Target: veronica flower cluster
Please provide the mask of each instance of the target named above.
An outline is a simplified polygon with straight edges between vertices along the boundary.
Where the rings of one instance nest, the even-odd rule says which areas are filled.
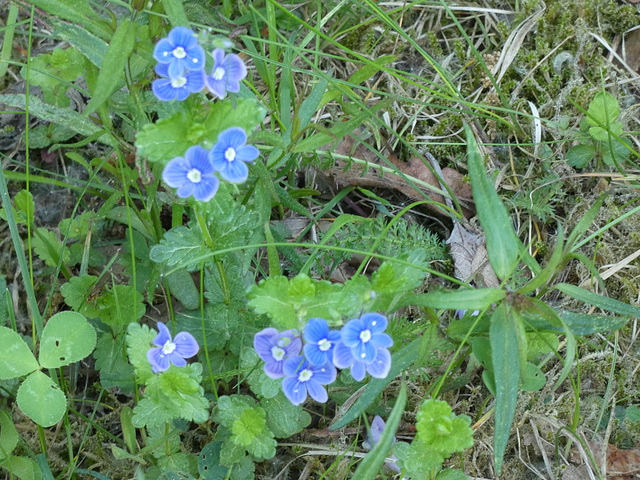
[[[164,38],[157,43],[153,54],[158,63],[154,71],[161,77],[152,83],[152,91],[160,101],[184,100],[192,93],[201,92],[204,88],[220,99],[224,99],[227,92],[239,92],[240,82],[247,76],[247,69],[241,58],[234,54],[226,54],[223,49],[217,48],[212,51],[213,65],[210,74],[205,71],[206,58],[204,49],[199,45],[197,37],[193,31],[185,27],[176,27]],[[218,191],[220,181],[216,173],[224,180],[234,183],[244,182],[248,177],[248,168],[246,163],[252,163],[259,155],[258,149],[251,145],[246,145],[247,137],[246,132],[240,127],[232,127],[218,134],[217,142],[209,152],[201,146],[193,146],[188,149],[183,157],[177,157],[168,162],[162,174],[164,182],[171,187],[177,189],[177,195],[182,198],[193,196],[197,200],[206,202],[212,199]]]
[[[367,373],[376,378],[384,378],[388,375],[391,364],[391,356],[388,349],[393,343],[391,337],[384,332],[388,323],[385,317],[377,313],[368,313],[346,323],[340,331],[330,329],[326,320],[319,318],[311,318],[306,325],[303,333],[304,345],[297,330],[279,332],[273,328],[267,328],[257,333],[254,338],[254,347],[261,359],[265,362],[264,371],[271,378],[277,379],[284,377],[282,384],[284,394],[295,406],[303,403],[309,394],[314,400],[323,403],[327,401],[328,395],[325,386],[332,383],[337,377],[337,368],[343,369],[350,368],[351,374],[356,381],[362,381]]]

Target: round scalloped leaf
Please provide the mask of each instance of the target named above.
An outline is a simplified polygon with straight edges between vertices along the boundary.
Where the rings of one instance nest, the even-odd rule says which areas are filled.
[[[65,395],[51,379],[50,377],[40,371],[36,371],[27,377],[18,390],[17,399],[18,406],[24,414],[43,427],[49,427],[58,423],[62,418],[66,410],[67,403]]]
[[[4,326],[0,326],[0,379],[10,379],[22,376],[32,372],[39,368],[38,362],[21,336],[12,330]]]
[[[96,344],[96,333],[94,329],[81,314],[74,312],[60,312],[49,319],[42,333],[39,359],[41,365],[45,368],[58,368],[81,360],[90,355]]]
[[[226,478],[229,470],[227,466],[220,465],[220,454],[223,442],[221,441],[215,441],[206,445],[201,452],[198,463],[199,472],[203,479],[208,480],[222,480]]]
[[[13,423],[11,418],[8,413],[4,411],[0,411],[0,462],[7,458],[6,456],[14,450],[18,443],[19,437],[16,428]]]

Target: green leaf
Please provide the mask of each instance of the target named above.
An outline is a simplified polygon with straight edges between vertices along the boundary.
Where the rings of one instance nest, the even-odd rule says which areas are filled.
[[[249,134],[262,120],[266,114],[266,110],[258,101],[251,99],[237,99],[235,109],[230,99],[208,105],[210,109],[207,118],[201,123],[194,120],[187,120],[181,112],[173,116],[145,126],[136,136],[136,144],[139,154],[147,157],[149,162],[160,162],[164,164],[173,158],[183,156],[187,149],[194,145],[201,145],[206,148],[211,148],[216,142],[219,133],[228,128],[234,126],[242,127]]]
[[[399,351],[392,355],[391,367],[389,373],[385,379],[371,378],[362,394],[344,416],[329,427],[333,431],[344,427],[359,417],[376,399],[391,381],[405,369],[409,368],[417,357],[420,350],[421,343],[421,339],[416,339],[404,347]]]
[[[132,322],[140,320],[146,311],[143,300],[143,295],[135,289],[134,285],[116,285],[112,288],[105,288],[105,294],[98,297],[94,302],[99,310],[98,314],[103,323],[113,328],[114,332],[118,332]]]
[[[624,139],[622,141],[612,138],[611,141],[603,145],[602,149],[603,153],[603,162],[607,165],[612,166],[625,161],[632,152],[628,148],[632,146],[628,140]]]
[[[227,476],[229,468],[220,464],[220,455],[223,442],[221,441],[215,441],[206,445],[202,450],[199,457],[198,466],[200,476],[205,480],[224,480]]]
[[[495,426],[494,441],[494,457],[496,472],[500,475],[504,455],[508,440],[515,411],[521,375],[520,357],[518,333],[519,328],[517,324],[519,320],[515,313],[506,302],[502,302],[496,309],[491,317],[490,336],[492,359],[496,389]]]
[[[23,214],[23,218],[28,224],[33,224],[34,219],[35,203],[32,194],[26,190],[22,190],[15,195],[14,202],[17,210]]]
[[[33,0],[31,3],[54,17],[61,18],[68,21],[79,24],[106,39],[110,38],[112,33],[109,27],[103,22],[94,19],[99,18],[90,6],[89,2],[85,0],[80,1],[76,0]]]
[[[0,379],[11,379],[25,375],[39,368],[39,364],[29,348],[21,336],[12,330],[4,326],[0,326]]]
[[[182,305],[186,310],[194,310],[200,307],[200,294],[189,272],[184,269],[182,269],[165,276],[171,293]]]
[[[461,288],[457,290],[442,290],[420,294],[414,294],[408,295],[402,299],[397,308],[412,305],[437,309],[455,309],[482,310],[501,300],[506,297],[506,292],[501,289],[492,289],[488,288],[474,289]]]
[[[9,414],[5,411],[0,411],[0,465],[14,449],[17,446],[19,439],[18,433]]]
[[[49,427],[58,423],[62,418],[66,410],[67,404],[65,395],[55,383],[45,374],[40,371],[35,371],[24,380],[17,393],[17,403],[23,413],[42,427]]]
[[[60,290],[65,300],[65,303],[74,310],[89,318],[95,318],[99,316],[100,312],[99,308],[93,304],[94,300],[89,300],[93,290],[99,278],[86,274],[79,277],[73,277],[66,283],[61,286]]]
[[[523,391],[534,392],[539,390],[543,388],[546,384],[546,378],[544,374],[541,369],[537,366],[529,362],[526,362],[522,378],[522,383],[521,388]]]
[[[405,383],[403,382],[395,404],[387,422],[385,428],[379,441],[362,461],[352,477],[352,480],[370,480],[375,478],[383,464],[387,455],[390,450],[393,443],[394,437],[403,414],[407,398],[407,388]]]
[[[240,358],[240,368],[252,368],[246,379],[252,391],[257,395],[263,397],[263,402],[268,399],[275,397],[282,392],[282,379],[273,379],[267,376],[262,367],[263,363],[254,348],[248,347],[242,350]],[[276,436],[280,437],[275,429],[272,429]],[[288,405],[292,404],[287,399]],[[305,414],[301,414],[302,419]]]
[[[167,15],[173,27],[182,26],[189,27],[190,24],[185,13],[182,0],[162,0],[162,4]]]
[[[148,350],[152,347],[152,343],[158,332],[149,328],[148,326],[135,323],[131,323],[127,329],[126,344],[130,363],[134,366],[137,381],[141,384],[146,384],[154,375],[146,355]]]
[[[267,314],[273,321],[275,327],[285,329],[297,327],[297,315],[293,304],[288,297],[289,280],[283,276],[273,276],[266,279],[261,280],[257,285],[253,285],[247,294],[248,304],[257,314]]]
[[[473,431],[470,426],[471,419],[467,415],[456,416],[447,402],[433,399],[429,399],[422,403],[420,412],[418,412],[416,426],[418,439],[445,458],[449,457],[453,453],[462,451],[473,446]]]
[[[564,283],[561,283],[553,287],[571,297],[610,312],[622,315],[627,315],[635,317],[640,317],[640,308],[619,301],[611,298],[602,296],[585,289],[572,285]]]
[[[39,362],[42,367],[53,369],[79,361],[90,355],[96,344],[96,333],[94,329],[81,314],[74,312],[58,312],[48,320],[42,333],[40,347]]]
[[[267,428],[273,433],[276,438],[288,438],[300,432],[310,425],[311,421],[311,417],[309,413],[305,411],[302,405],[293,405],[280,390],[277,396],[266,399],[262,399],[260,403],[267,413]]]
[[[595,149],[592,145],[586,144],[581,144],[573,147],[566,153],[565,159],[569,165],[575,168],[584,168],[595,156]]]
[[[61,21],[56,18],[49,18],[48,22],[53,28],[52,36],[60,40],[73,46],[92,63],[97,67],[100,68],[109,46],[107,42],[89,32],[80,26]]]
[[[180,226],[166,232],[158,245],[154,245],[150,251],[150,256],[151,260],[157,263],[162,263],[169,267],[173,267],[179,265],[189,270],[194,270],[200,266],[200,262],[198,258],[211,253],[210,249],[204,246],[200,232],[184,226]]]
[[[85,137],[89,137],[99,133],[103,130],[81,114],[69,108],[61,108],[51,105],[45,103],[37,97],[29,95],[29,112],[30,116],[34,116],[44,121],[64,126]],[[0,95],[0,103],[4,104],[8,107],[11,107],[22,110],[26,110],[26,96],[22,94],[14,95]],[[105,134],[98,137],[96,141],[100,142],[106,145],[113,146],[117,143],[115,139]]]
[[[511,219],[494,188],[485,171],[484,162],[479,150],[474,136],[469,126],[465,124],[467,144],[469,176],[471,181],[473,194],[479,220],[485,233],[488,254],[490,262],[494,271],[499,278],[503,280],[510,276],[518,263],[518,251],[521,245],[519,240],[515,233]]]
[[[261,408],[248,408],[243,411],[238,419],[232,425],[231,430],[235,442],[245,447],[249,447],[258,436],[264,429],[266,424],[266,412]]]
[[[88,116],[104,104],[121,85],[124,73],[124,69],[135,45],[137,24],[128,19],[124,19],[118,26],[110,41],[108,50],[102,63],[95,87],[92,92],[92,97],[84,111],[84,115]]]
[[[35,231],[36,235],[32,236],[32,245],[35,252],[41,260],[43,260],[48,266],[57,267],[58,263],[63,252],[62,250],[63,246],[62,243],[54,233],[45,228],[37,228]],[[69,250],[65,248],[64,253],[63,263],[67,263],[69,260]]]
[[[622,132],[622,124],[616,121],[619,115],[620,108],[617,99],[607,92],[603,91],[598,93],[590,103],[587,113],[587,123],[593,127],[589,129],[590,135],[595,139],[601,141],[605,141],[609,139],[609,134],[605,128],[608,128],[619,136]]]
[[[606,194],[602,194],[583,216],[578,222],[568,237],[566,244],[567,248],[573,250],[573,247],[576,242],[592,225],[604,201]]]
[[[243,395],[235,395],[231,396],[223,396],[219,397],[218,402],[212,414],[212,420],[230,429],[235,421],[239,418],[243,411],[248,408],[253,408],[257,406],[257,402],[251,397]]]
[[[42,480],[42,471],[38,464],[33,460],[26,457],[14,456],[12,455],[4,462],[0,466],[4,468],[17,478],[21,480]]]

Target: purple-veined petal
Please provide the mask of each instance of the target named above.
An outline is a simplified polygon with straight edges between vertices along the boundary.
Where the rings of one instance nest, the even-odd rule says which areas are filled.
[[[199,71],[204,69],[205,65],[205,54],[204,49],[197,44],[186,49],[187,55],[184,60],[187,69],[193,71]]]
[[[171,85],[171,80],[164,78],[160,78],[162,79],[157,79],[152,82],[152,91],[157,98],[161,101],[170,101],[176,99],[176,90]]]
[[[303,348],[304,355],[309,362],[314,365],[324,365],[329,357],[328,356],[332,351],[321,351],[317,344],[310,343],[306,343]]]
[[[170,365],[167,356],[163,354],[161,348],[152,348],[147,351],[147,358],[152,368],[152,371],[155,373],[168,370]]]
[[[225,88],[227,92],[231,92],[235,93],[239,92],[240,88],[240,83],[229,79],[227,79],[225,84]]]
[[[176,351],[175,351],[165,356],[173,365],[174,365],[178,367],[183,367],[187,365],[187,361]]]
[[[252,145],[244,145],[236,150],[236,160],[244,162],[253,162],[260,154],[259,149]]]
[[[371,363],[375,359],[376,353],[376,349],[370,340],[369,342],[360,342],[357,346],[352,348],[352,353],[357,360],[366,363]]]
[[[302,404],[306,400],[307,394],[307,389],[306,385],[298,381],[296,377],[289,376],[283,380],[282,385],[283,391],[286,397],[290,400],[292,404],[297,405]]]
[[[174,58],[174,60],[169,64],[168,73],[170,79],[176,79],[179,77],[183,76],[186,69],[185,63],[184,59],[178,59]]]
[[[220,81],[212,79],[212,77],[210,76],[205,77],[206,85],[210,92],[220,99],[224,99],[226,96],[225,82],[221,80]]]
[[[179,332],[176,336],[172,342],[177,346],[174,352],[184,358],[189,358],[197,354],[199,350],[199,346],[195,338],[190,333],[186,332]]]
[[[378,348],[376,356],[373,362],[366,365],[366,369],[371,376],[375,378],[386,378],[389,372],[391,365],[391,356],[389,351],[385,348]]]
[[[284,362],[283,369],[284,374],[290,377],[294,377],[300,371],[307,367],[308,364],[305,360],[303,356],[294,356],[290,357]]]
[[[168,162],[168,163],[165,167],[162,174],[163,180],[167,185],[173,188],[178,188],[186,182],[188,181],[187,174],[189,170],[189,166],[183,157],[177,157]]]
[[[374,343],[377,347],[390,348],[393,344],[393,340],[388,334],[384,333],[375,333],[372,337],[371,343]]]
[[[214,197],[218,190],[219,186],[219,179],[212,175],[208,175],[202,177],[201,181],[197,184],[195,184],[195,189],[193,193],[194,198],[199,201],[206,202],[210,201]]]
[[[310,396],[315,400],[320,403],[325,403],[328,399],[328,395],[326,389],[322,386],[320,382],[316,381],[314,376],[306,383],[307,390]]]
[[[164,323],[158,322],[157,325],[159,334],[154,338],[153,343],[155,345],[158,347],[163,347],[167,342],[171,341],[171,337],[170,333],[168,329]]]
[[[311,318],[307,323],[304,330],[304,338],[306,342],[311,342],[316,343],[328,337],[329,331],[329,327],[325,319],[319,318]]]
[[[333,352],[333,358],[332,363],[338,368],[343,369],[351,367],[354,361],[354,357],[353,356],[350,348],[345,345],[342,341],[338,341],[334,347]]]
[[[353,319],[346,323],[341,330],[341,336],[342,340],[348,347],[353,348],[362,343],[360,335],[364,328],[363,322],[359,319]]]
[[[189,181],[187,181],[187,182],[183,184],[177,189],[176,193],[178,197],[182,198],[186,198],[190,197],[193,193],[195,189],[195,185]]]
[[[186,88],[182,87],[175,89],[176,96],[176,100],[180,101],[184,101],[190,94],[190,93]]]
[[[157,75],[161,76],[162,77],[168,78],[168,72],[169,64],[167,63],[157,63],[154,69]]]
[[[218,171],[222,177],[222,178],[232,183],[241,183],[247,180],[249,171],[247,166],[244,162],[238,161],[234,161],[232,162],[227,162],[225,166]]]
[[[320,383],[320,384],[327,385],[334,382],[338,373],[331,363],[327,362],[327,363],[320,367],[316,366],[312,367],[313,374],[312,379]]]
[[[195,36],[193,31],[186,27],[182,26],[174,27],[168,34],[168,39],[174,46],[174,48],[180,46],[187,50],[187,48],[197,43],[197,40]]]
[[[362,381],[364,378],[366,374],[366,363],[362,362],[356,360],[351,367],[350,372],[355,381]]]
[[[269,377],[273,379],[277,379],[283,377],[284,375],[283,369],[284,361],[272,361],[270,362],[265,362],[264,369],[265,374]]]
[[[212,174],[216,171],[211,164],[208,157],[209,153],[206,149],[198,145],[190,147],[185,154],[185,158],[189,164],[190,168],[194,168],[200,171],[203,176],[208,174]]]
[[[223,147],[223,151],[230,147],[237,149],[242,146],[246,143],[247,137],[246,133],[244,129],[240,127],[230,127],[219,134],[217,139],[217,143]]]
[[[228,165],[228,161],[226,160],[224,155],[226,148],[222,145],[220,143],[216,143],[209,152],[209,160],[211,164],[216,171],[219,171],[224,168]]]
[[[388,323],[386,317],[377,313],[365,313],[361,318],[364,324],[365,328],[370,330],[373,333],[383,332],[386,328]]]
[[[226,56],[224,62],[224,66],[228,79],[234,82],[238,82],[245,78],[247,74],[247,70],[245,64],[239,56],[235,54],[230,54]]]
[[[175,48],[169,39],[163,38],[155,45],[153,55],[154,59],[160,63],[168,64],[172,62],[174,59],[172,52]]]
[[[223,66],[223,62],[225,57],[225,52],[223,49],[217,48],[212,51],[212,57],[214,61],[214,70],[218,67]]]
[[[203,70],[196,71],[190,72],[186,75],[187,81],[184,87],[191,93],[195,93],[199,92],[204,88],[205,84],[205,74]]]
[[[289,344],[284,346],[285,353],[287,357],[295,356],[299,355],[302,348],[302,340],[298,337],[290,337],[289,336],[290,340]],[[293,331],[296,336],[298,331]],[[284,331],[283,334],[284,336]]]

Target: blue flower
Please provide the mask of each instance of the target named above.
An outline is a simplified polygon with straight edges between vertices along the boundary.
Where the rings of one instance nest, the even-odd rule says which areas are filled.
[[[369,452],[380,440],[385,427],[385,423],[380,416],[376,415],[372,422],[366,440],[362,443],[362,447]],[[392,456],[385,459],[385,466],[396,473],[400,473],[401,470],[397,464],[398,457]],[[393,443],[396,443],[396,438],[394,437]]]
[[[376,347],[376,354],[372,362],[366,363],[353,356],[353,349],[346,346],[342,340],[335,345],[333,352],[333,363],[335,367],[342,369],[351,368],[351,375],[357,381],[362,381],[367,372],[374,378],[386,378],[389,372],[391,364],[391,357],[390,353],[386,348],[380,347]]]
[[[159,334],[154,338],[153,343],[157,348],[152,348],[148,350],[147,357],[154,373],[168,370],[171,364],[179,367],[183,367],[187,365],[186,359],[196,355],[199,349],[198,343],[190,333],[184,332],[178,333],[173,341],[167,327],[162,323],[157,323]]]
[[[311,364],[316,365],[324,365],[327,361],[331,361],[333,355],[332,351],[334,346],[341,338],[339,330],[330,330],[326,320],[319,318],[311,318],[305,327],[304,334],[305,343],[304,348],[304,355]]]
[[[462,319],[468,312],[468,310],[462,309],[455,311],[455,317],[459,318],[457,319]],[[469,315],[471,316],[475,316],[479,315],[480,311],[481,310],[475,310]]]
[[[323,403],[328,400],[328,395],[326,389],[322,386],[332,383],[336,378],[337,373],[335,368],[328,362],[322,366],[312,365],[302,356],[295,356],[287,359],[284,364],[283,370],[286,377],[283,381],[282,385],[284,394],[294,405],[298,405],[304,402],[307,397],[307,393],[318,402]]]
[[[219,172],[222,178],[230,182],[239,183],[244,182],[248,177],[248,168],[245,162],[252,162],[259,156],[259,151],[255,146],[249,145],[245,145],[247,140],[247,136],[243,128],[239,127],[231,127],[220,133],[218,136],[217,142],[209,153],[209,159],[214,168]]]
[[[208,158],[208,152],[203,148],[199,146],[192,146],[186,152],[184,157],[178,157],[171,160],[166,166],[162,174],[164,182],[172,188],[177,188],[177,195],[182,198],[186,198],[193,195],[196,200],[206,202],[212,199],[218,190],[219,184],[219,179],[214,175],[215,171]]]
[[[225,54],[224,50],[217,48],[212,52],[214,63],[212,73],[206,77],[207,88],[215,95],[221,99],[224,99],[227,91],[232,92],[238,92],[240,88],[240,81],[245,78],[247,74],[247,70],[245,65],[238,55],[234,54]]]
[[[203,70],[198,70],[192,71],[186,70],[181,75],[171,79],[168,73],[169,65],[160,63],[154,68],[157,74],[162,77],[153,81],[152,86],[152,91],[159,100],[164,101],[168,101],[176,99],[180,101],[184,100],[192,93],[200,92],[205,86],[205,74]]]
[[[198,43],[198,41],[193,31],[185,27],[176,27],[170,31],[167,38],[163,38],[156,44],[153,54],[154,58],[161,64],[168,64],[168,78],[175,79],[182,76],[185,70],[202,70],[205,65],[205,54],[204,50]]]
[[[387,319],[383,316],[377,313],[366,313],[361,318],[350,320],[341,330],[341,337],[344,345],[350,348],[355,359],[368,364],[374,361],[379,347],[388,348],[394,344],[390,336],[384,332],[388,323]]]
[[[261,359],[265,361],[264,370],[267,376],[274,379],[284,377],[283,368],[286,358],[298,355],[302,347],[300,339],[296,330],[288,330],[281,333],[274,328],[267,328],[257,333],[254,337],[254,347]]]

